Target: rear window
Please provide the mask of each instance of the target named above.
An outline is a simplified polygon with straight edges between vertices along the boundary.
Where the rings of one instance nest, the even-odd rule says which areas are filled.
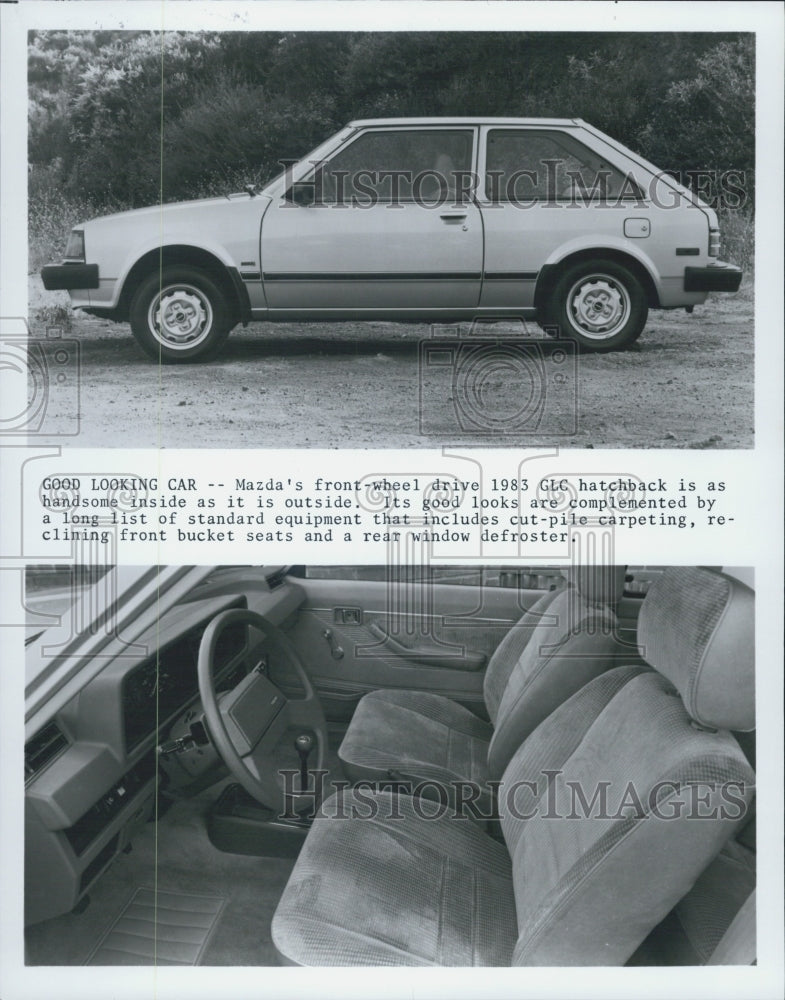
[[[573,137],[563,131],[527,130],[492,130],[488,133],[485,186],[486,197],[493,202],[519,202],[574,200],[579,201],[612,200],[641,197],[640,190],[633,180]]]

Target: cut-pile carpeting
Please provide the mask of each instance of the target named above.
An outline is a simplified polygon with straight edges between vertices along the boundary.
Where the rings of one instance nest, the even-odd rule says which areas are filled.
[[[215,916],[195,961],[202,965],[277,965],[277,958],[269,933],[273,914],[294,862],[284,858],[262,858],[224,853],[214,848],[207,837],[204,814],[218,793],[214,787],[196,798],[176,802],[158,822],[150,822],[135,838],[131,854],[121,854],[90,890],[90,905],[80,914],[67,914],[28,928],[25,936],[28,965],[153,964],[152,952],[142,949],[135,960],[126,946],[110,958],[107,949],[117,941],[106,928],[128,927],[128,902],[140,886],[156,886],[158,891],[157,964],[171,964],[167,931],[162,921],[162,899],[174,900],[175,895],[225,900],[223,907]]]

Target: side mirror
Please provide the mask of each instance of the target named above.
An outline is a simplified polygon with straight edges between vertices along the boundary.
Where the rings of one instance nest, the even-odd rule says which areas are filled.
[[[284,197],[288,201],[300,206],[305,207],[312,205],[315,201],[315,187],[313,181],[308,182],[296,182],[289,188]]]

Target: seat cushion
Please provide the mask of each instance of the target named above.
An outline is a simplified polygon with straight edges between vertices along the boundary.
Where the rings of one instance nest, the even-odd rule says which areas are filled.
[[[429,693],[391,690],[377,690],[365,695],[358,704],[350,727],[337,753],[351,782],[363,781],[386,782],[392,777],[410,780],[415,784],[425,781],[436,782],[443,786],[451,801],[455,782],[469,782],[484,790],[477,804],[487,809],[490,804],[486,790],[488,746],[493,732],[491,725],[450,699]],[[439,798],[438,788],[424,784],[421,793],[432,798]]]
[[[401,794],[352,790],[326,800],[309,833],[272,921],[272,938],[283,964],[305,965],[509,966],[517,933],[510,860],[506,849],[470,820],[457,820],[446,811],[428,821],[421,818],[442,807]]]

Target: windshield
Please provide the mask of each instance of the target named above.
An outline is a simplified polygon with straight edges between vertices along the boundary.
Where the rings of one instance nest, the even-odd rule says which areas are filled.
[[[73,576],[52,567],[31,567],[28,601],[32,635],[26,653],[26,723],[30,732],[34,732],[58,711],[113,659],[120,655],[146,631],[155,628],[161,615],[183,599],[212,572],[213,567],[120,566],[80,567],[73,568]]]
[[[25,608],[26,644],[30,643],[48,627],[59,623],[63,615],[69,613],[80,597],[112,569],[112,565],[77,565],[44,564],[27,566],[25,570]]]
[[[315,161],[320,161],[345,141],[351,135],[357,130],[347,125],[339,132],[333,135],[328,139],[300,158],[297,163],[302,164],[304,169],[310,169]],[[264,187],[262,193],[271,197],[278,193],[278,188],[283,186],[285,182],[300,179],[299,174],[304,171],[297,171],[295,176],[290,168],[279,174]]]

